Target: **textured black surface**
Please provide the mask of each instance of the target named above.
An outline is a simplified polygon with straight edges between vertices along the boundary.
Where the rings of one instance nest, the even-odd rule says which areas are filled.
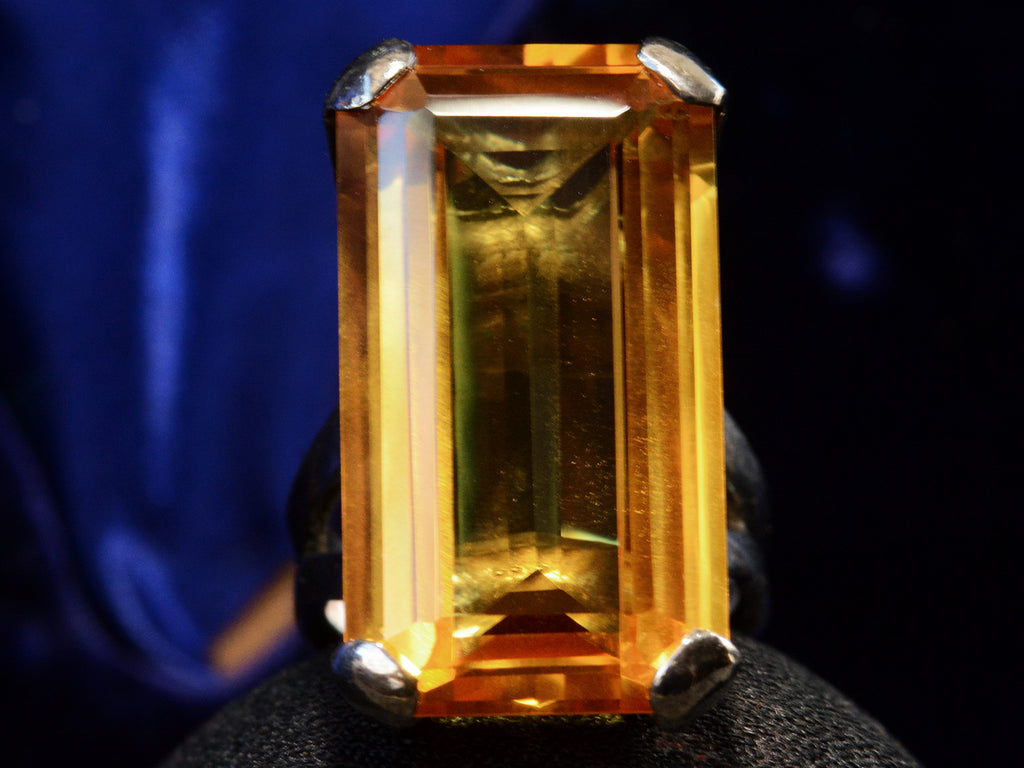
[[[292,766],[410,766],[454,768],[521,766],[699,766],[703,768],[742,768],[746,766],[848,766],[852,768],[893,768],[919,765],[875,722],[822,680],[767,646],[744,638],[736,638],[745,658],[727,694],[712,711],[702,716],[683,734],[662,733],[649,717],[507,718],[427,720],[403,732],[393,731],[355,712],[340,700],[324,654],[289,669],[221,712],[189,738],[161,768]]]

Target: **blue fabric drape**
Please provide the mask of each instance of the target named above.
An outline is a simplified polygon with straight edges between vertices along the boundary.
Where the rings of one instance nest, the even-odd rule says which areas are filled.
[[[289,557],[283,517],[284,499],[305,447],[333,405],[337,393],[334,192],[319,108],[331,82],[349,60],[384,37],[399,36],[418,42],[508,42],[536,4],[531,0],[491,3],[404,0],[389,3],[285,2],[58,2],[54,0],[7,0],[0,8],[0,200],[0,464],[4,569],[2,606],[5,674],[30,688],[58,679],[68,710],[141,722],[160,708],[216,705],[253,680],[226,679],[212,672],[205,656],[211,641]]]

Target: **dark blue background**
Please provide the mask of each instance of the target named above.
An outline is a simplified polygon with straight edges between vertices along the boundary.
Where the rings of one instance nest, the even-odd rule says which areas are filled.
[[[420,42],[493,42],[523,40],[636,41],[651,33],[679,39],[709,63],[731,94],[720,150],[723,293],[727,402],[762,458],[773,493],[774,531],[767,553],[775,600],[765,638],[825,676],[879,718],[929,766],[1001,762],[1019,680],[1006,618],[1016,608],[1021,530],[1017,436],[1021,212],[1019,13],[938,5],[912,14],[865,3],[833,3],[813,12],[719,4],[668,11],[649,3],[570,2],[432,3],[57,2],[5,0],[0,9],[0,543],[3,702],[12,733],[13,765],[102,756],[108,765],[152,764],[195,722],[302,648],[288,647],[252,677],[227,681],[212,674],[204,657],[208,644],[289,556],[282,511],[291,475],[337,393],[333,188],[320,114],[324,92],[351,57],[388,35]]]

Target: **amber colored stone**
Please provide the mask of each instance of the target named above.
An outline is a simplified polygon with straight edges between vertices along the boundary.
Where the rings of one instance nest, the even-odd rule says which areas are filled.
[[[528,46],[416,48],[417,64],[368,107],[334,115],[339,225],[343,551],[347,638],[380,641],[420,682],[419,716],[649,712],[648,688],[654,673],[692,627],[728,634],[724,475],[713,107],[686,104],[636,59],[636,46]]]

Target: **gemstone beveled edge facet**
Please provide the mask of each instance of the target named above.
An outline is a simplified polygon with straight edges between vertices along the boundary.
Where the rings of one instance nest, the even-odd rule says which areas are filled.
[[[341,74],[326,97],[324,108],[325,113],[365,108],[404,73],[416,65],[416,57],[412,44],[399,38],[389,38],[357,57]],[[636,56],[643,66],[663,79],[682,100],[688,103],[719,107],[724,106],[726,91],[705,65],[684,46],[665,38],[653,36],[643,39]]]

